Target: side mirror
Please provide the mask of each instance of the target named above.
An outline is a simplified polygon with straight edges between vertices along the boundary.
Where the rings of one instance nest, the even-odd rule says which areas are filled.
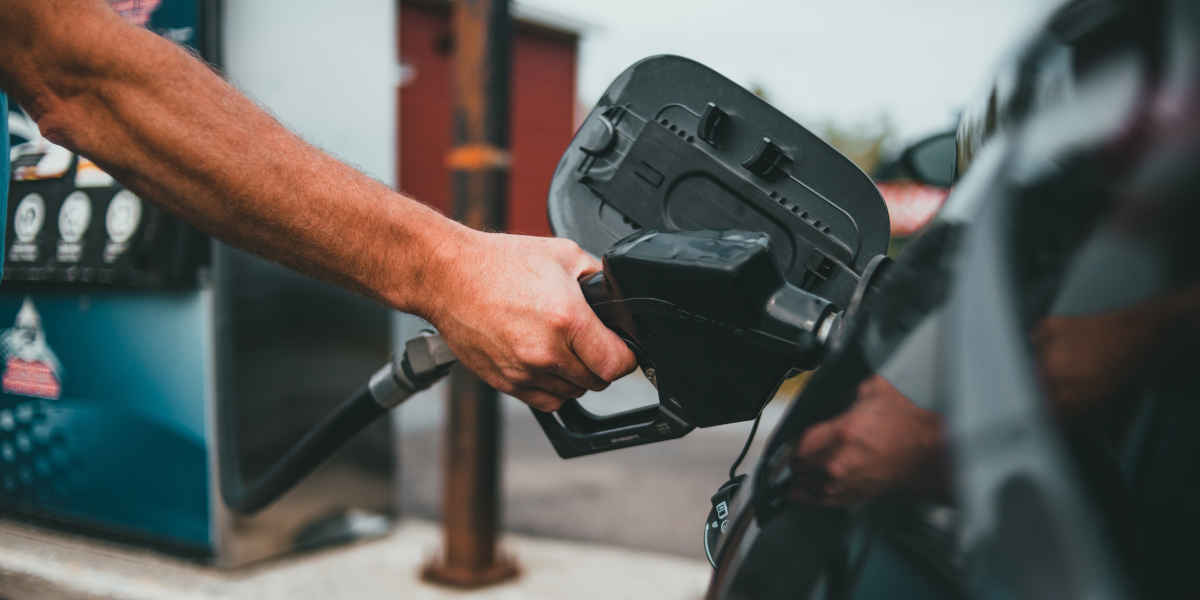
[[[928,137],[907,148],[903,153],[900,160],[910,174],[918,182],[939,187],[948,188],[953,184],[956,173],[956,135],[953,130]]]

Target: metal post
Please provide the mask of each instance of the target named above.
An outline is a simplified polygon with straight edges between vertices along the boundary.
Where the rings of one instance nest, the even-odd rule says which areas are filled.
[[[453,10],[453,126],[455,145],[447,160],[451,173],[455,218],[476,229],[505,230],[507,217],[509,90],[511,53],[511,26],[508,0],[456,0]],[[460,366],[452,374],[445,446],[445,469],[443,489],[444,543],[443,555],[424,568],[423,575],[428,580],[461,587],[477,587],[496,583],[518,575],[515,561],[496,552],[500,516],[499,491],[500,417],[497,392]]]

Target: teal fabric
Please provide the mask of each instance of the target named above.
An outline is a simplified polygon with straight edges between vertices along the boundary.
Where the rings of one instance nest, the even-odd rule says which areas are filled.
[[[0,182],[0,232],[6,232],[7,206],[7,199],[10,179],[9,174],[10,165],[8,123],[8,104],[6,95],[0,92],[0,133]],[[7,248],[6,233],[0,233],[0,277],[2,277],[5,253]]]

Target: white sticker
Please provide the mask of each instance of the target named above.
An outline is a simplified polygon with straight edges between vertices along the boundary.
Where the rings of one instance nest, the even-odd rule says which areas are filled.
[[[77,191],[68,196],[60,209],[58,223],[60,235],[64,241],[78,243],[85,234],[90,223],[91,215],[91,203],[86,193]]]
[[[83,249],[82,239],[88,228],[91,218],[91,203],[86,193],[77,190],[65,199],[59,212],[58,223],[60,238],[57,249],[57,261],[62,262],[79,262],[82,257]]]
[[[98,167],[94,162],[87,158],[80,156],[76,166],[75,188],[99,188],[110,187],[115,184],[115,179],[110,175]]]
[[[129,241],[137,230],[142,216],[142,205],[140,199],[134,194],[127,190],[122,190],[113,197],[107,209],[106,216],[106,227],[109,238],[114,242],[123,244]]]
[[[104,249],[103,258],[105,263],[115,263],[128,248],[128,243],[137,231],[142,217],[142,203],[136,195],[127,190],[123,190],[114,195],[106,211],[105,224],[109,239]]]
[[[14,262],[34,262],[38,260],[39,253],[36,240],[44,225],[46,214],[45,202],[41,195],[35,193],[27,195],[20,200],[15,211],[13,227],[16,240],[9,251],[8,260]]]
[[[19,241],[25,243],[33,243],[45,222],[45,202],[41,195],[35,193],[27,195],[19,201],[15,214],[14,231]]]
[[[31,181],[60,178],[67,172],[74,156],[72,152],[64,147],[54,144],[44,139],[37,139],[13,147],[10,152],[11,160],[11,176],[14,181]]]

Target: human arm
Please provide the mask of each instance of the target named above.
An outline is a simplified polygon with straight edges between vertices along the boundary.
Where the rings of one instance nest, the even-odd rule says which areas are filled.
[[[917,495],[936,498],[947,498],[949,478],[944,421],[940,414],[917,406],[881,375],[871,375],[856,389],[856,400],[846,412],[809,428],[795,445],[793,455],[794,470],[798,475],[793,494],[797,500],[830,505],[848,505],[871,499],[883,493],[900,490]]]
[[[1200,331],[1200,286],[1192,286],[1117,310],[1078,316],[1047,316],[1034,326],[1030,341],[1051,414],[1067,430],[1107,425],[1119,411],[1124,400],[1132,397],[1156,361],[1165,354],[1196,345],[1195,337]],[[795,494],[798,499],[826,504],[843,505],[866,501],[884,492],[899,491],[942,500],[949,497],[949,460],[944,421],[937,413],[918,407],[882,377],[874,374],[858,387],[855,403],[843,414],[808,429],[794,448],[795,468],[801,475]]]
[[[48,139],[86,155],[135,192],[182,217],[212,235],[302,271],[362,292],[401,310],[425,316],[440,328],[460,359],[492,385],[545,410],[632,370],[633,354],[589,310],[575,281],[579,275],[598,268],[598,263],[571,242],[482,233],[460,225],[370,179],[300,140],[183,49],[145,30],[125,23],[100,0],[11,0],[0,13],[0,84],[31,113]]]

